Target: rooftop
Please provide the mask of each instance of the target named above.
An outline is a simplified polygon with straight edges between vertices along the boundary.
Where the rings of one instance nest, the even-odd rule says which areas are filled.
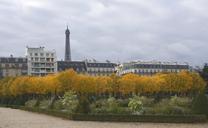
[[[126,65],[131,64],[151,64],[164,65],[190,65],[186,62],[182,62],[184,63],[178,62],[169,62],[155,61],[131,61],[129,62],[123,63],[124,65],[128,64]]]

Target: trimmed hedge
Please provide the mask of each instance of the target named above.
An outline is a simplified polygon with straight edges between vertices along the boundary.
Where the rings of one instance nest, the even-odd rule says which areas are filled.
[[[93,115],[77,114],[73,114],[72,117],[73,120],[86,121],[103,121],[120,122],[146,122],[163,123],[187,123],[206,122],[206,116],[204,115],[170,115],[172,116],[166,115]]]
[[[49,109],[34,108],[25,107],[23,106],[24,107],[20,107],[18,108],[22,110],[34,112],[41,113],[54,116],[68,119],[72,119],[71,116],[72,115],[66,112],[60,111]]]
[[[145,122],[164,123],[197,123],[206,122],[207,120],[206,115],[139,115],[113,114],[105,114],[107,115],[99,114],[70,114],[66,112],[48,109],[32,108],[27,107],[23,106],[9,105],[0,105],[2,107],[9,107],[15,109],[19,109],[34,112],[41,113],[54,116],[72,120],[85,121],[100,121],[119,122]]]
[[[5,107],[15,109],[19,109],[21,107],[18,105],[4,105],[0,104],[0,107]]]
[[[100,114],[70,114],[65,112],[54,110],[43,109],[37,108],[32,108],[20,107],[20,109],[35,112],[42,113],[50,115],[64,118],[72,120],[85,121],[100,121],[119,122],[146,122],[165,123],[195,123],[206,122],[207,119],[205,115],[124,115],[118,114],[120,115],[110,114],[106,115]]]

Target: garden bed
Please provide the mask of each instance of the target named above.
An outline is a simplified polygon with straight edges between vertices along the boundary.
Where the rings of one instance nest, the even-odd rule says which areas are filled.
[[[135,115],[117,114],[77,114],[71,114],[64,112],[55,110],[45,109],[34,108],[20,107],[20,109],[33,112],[43,113],[49,115],[60,117],[72,120],[85,121],[100,121],[119,122],[145,122],[164,123],[197,123],[206,122],[207,119],[205,115]]]

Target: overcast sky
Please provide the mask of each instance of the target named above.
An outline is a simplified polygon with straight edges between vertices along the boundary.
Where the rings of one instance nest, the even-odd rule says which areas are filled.
[[[208,0],[0,0],[0,56],[8,56],[12,54],[19,57],[25,55],[26,46],[34,47],[45,46],[46,49],[55,49],[59,60],[64,59],[65,33],[66,25],[69,25],[71,33],[71,47],[73,60],[95,59],[101,61],[110,60],[114,62],[121,62],[133,60],[148,60],[171,61],[188,62],[192,65],[200,65],[208,61]]]

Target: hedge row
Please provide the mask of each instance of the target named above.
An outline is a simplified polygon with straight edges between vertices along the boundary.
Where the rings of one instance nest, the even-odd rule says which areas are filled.
[[[42,113],[50,115],[64,118],[72,120],[85,121],[100,121],[119,122],[146,122],[165,123],[195,123],[206,122],[207,119],[205,115],[126,115],[118,114],[120,115],[114,114],[110,115],[92,114],[70,114],[65,112],[54,110],[48,110],[36,108],[32,108],[22,107],[19,109],[35,112]]]
[[[204,115],[91,115],[79,114],[75,114],[72,116],[73,120],[86,121],[104,121],[121,122],[146,122],[163,123],[191,123],[202,122],[206,122],[206,116]]]
[[[66,112],[56,110],[48,109],[33,108],[26,107],[22,106],[24,107],[20,107],[18,108],[22,110],[34,112],[41,113],[54,116],[68,119],[72,119],[72,115]]]
[[[0,107],[4,107],[16,109],[20,109],[20,106],[18,105],[8,105],[0,104]]]

